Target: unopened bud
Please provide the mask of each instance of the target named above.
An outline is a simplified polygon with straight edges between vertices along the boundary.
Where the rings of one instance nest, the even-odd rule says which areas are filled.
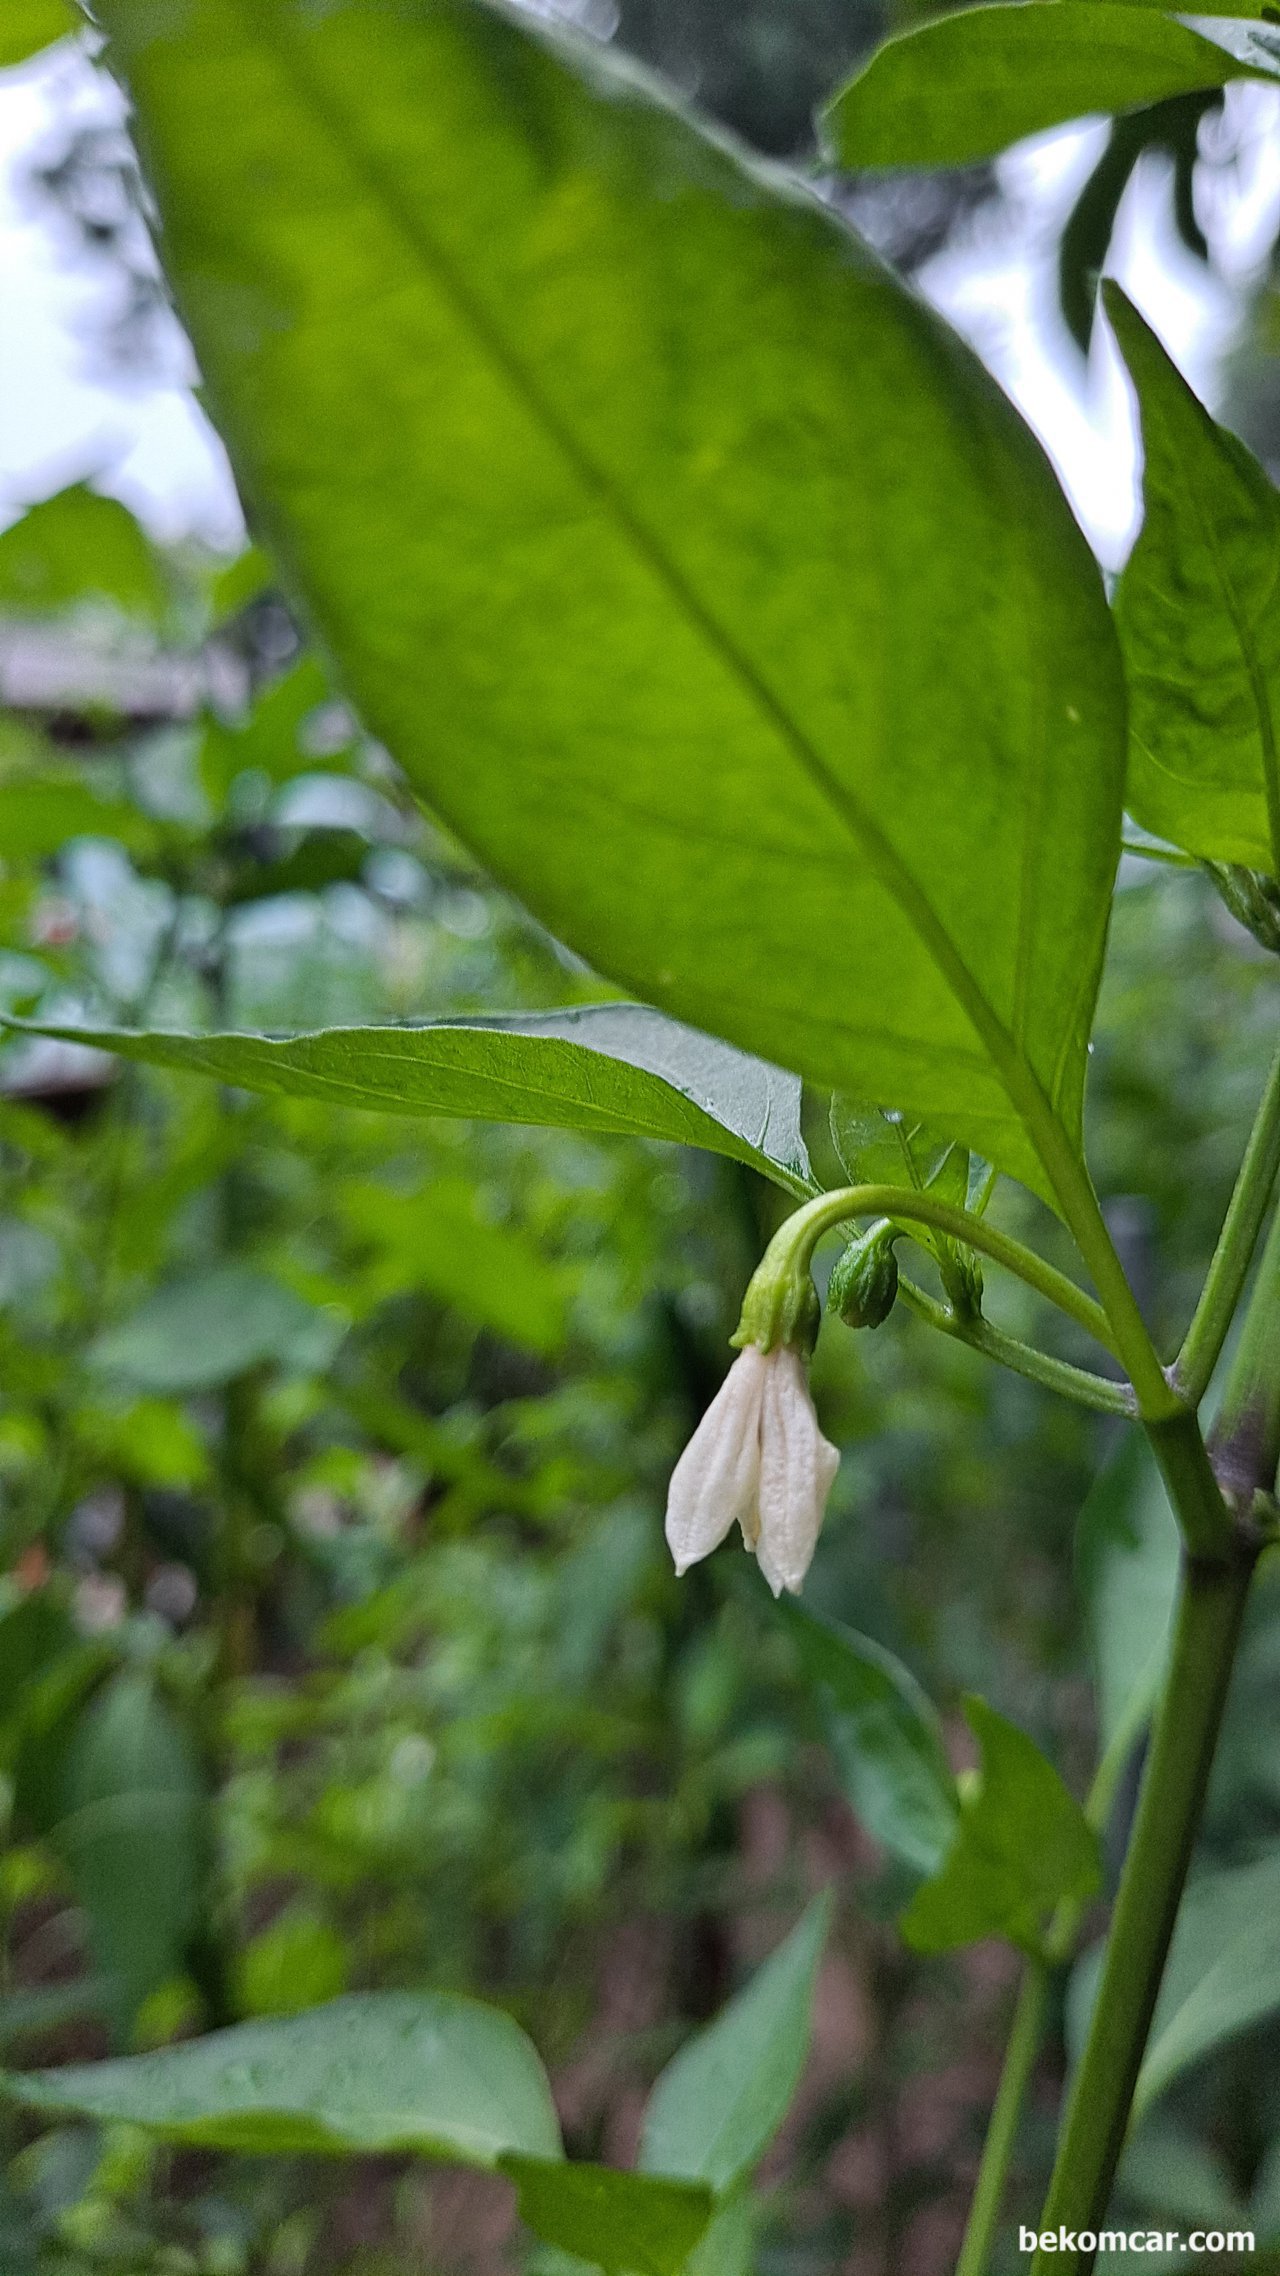
[[[895,1229],[889,1226],[877,1226],[862,1234],[848,1246],[833,1269],[828,1290],[828,1305],[851,1329],[879,1327],[891,1312],[898,1292],[899,1274],[893,1247]]]

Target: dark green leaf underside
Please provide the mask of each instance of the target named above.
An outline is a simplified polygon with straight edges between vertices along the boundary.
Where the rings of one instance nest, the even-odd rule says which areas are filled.
[[[34,1029],[157,1065],[195,1072],[248,1089],[319,1098],[352,1107],[422,1116],[447,1115],[660,1138],[702,1147],[748,1163],[795,1193],[813,1191],[800,1125],[801,1088],[797,1079],[639,1005],[600,1005],[553,1013],[467,1018],[418,1026],[329,1029],[292,1037],[229,1033],[202,1035],[43,1025]]]

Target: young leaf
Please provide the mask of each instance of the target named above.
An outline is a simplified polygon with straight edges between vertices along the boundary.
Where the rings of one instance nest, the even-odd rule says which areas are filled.
[[[825,1893],[813,1902],[791,1934],[719,2016],[684,2047],[657,2080],[645,2116],[638,2162],[643,2171],[707,2182],[717,2195],[727,2194],[754,2169],[788,2110],[808,2052],[816,1974],[830,1923],[831,1901]]]
[[[866,1106],[837,1093],[831,1103],[830,1124],[835,1149],[851,1183],[897,1184],[918,1192],[927,1190],[956,1207],[964,1208],[968,1195],[970,1156],[965,1148],[934,1136],[923,1124],[895,1112]],[[929,1228],[914,1223],[910,1229],[912,1237],[936,1257],[952,1257],[956,1244]]]
[[[90,1940],[119,2036],[124,2038],[141,2002],[178,1968],[201,1909],[207,1879],[209,1841],[205,1784],[193,1747],[145,1675],[126,1670],[92,1698],[71,1738],[60,1778],[62,1812],[49,1837],[64,1859],[89,1922]]]
[[[256,2153],[292,2151],[417,2152],[451,2162],[493,2168],[506,2151],[553,2160],[561,2155],[559,2129],[545,2072],[529,2040],[504,2013],[471,2000],[433,1993],[356,1993],[303,2014],[247,2023],[147,2055],[5,2077],[6,2092],[28,2108],[138,2125],[165,2139]]]
[[[840,163],[849,167],[938,167],[967,164],[994,155],[1020,139],[1089,114],[1129,112],[1184,93],[1218,87],[1238,77],[1274,78],[1274,71],[1240,60],[1167,15],[1113,0],[1037,0],[1037,4],[982,6],[943,16],[886,42],[826,114]]]
[[[1195,2062],[1280,2009],[1280,1857],[1273,1853],[1248,1865],[1205,1874],[1189,1886],[1181,1906],[1147,2052],[1135,2092],[1134,2123]]]
[[[84,20],[69,0],[5,0],[3,17],[0,21],[0,70],[21,63],[44,48],[84,26]]]
[[[1123,692],[1098,574],[1040,448],[973,356],[811,194],[698,131],[621,59],[499,4],[192,0],[166,29],[148,0],[102,0],[112,59],[131,86],[172,280],[248,497],[364,718],[459,835],[593,966],[680,1016],[831,1087],[889,1099],[1050,1193],[1076,1180],[1084,1063],[1118,841]]]
[[[1130,683],[1130,753],[1127,804],[1137,820],[1155,833],[1201,857],[1280,873],[1280,604],[1275,567],[1280,540],[1280,500],[1267,474],[1241,442],[1213,421],[1120,288],[1108,280],[1103,300],[1138,395],[1144,452],[1144,523],[1116,592],[1115,611]]]
[[[946,1757],[939,1721],[930,1701],[905,1667],[870,1639],[814,1615],[797,1603],[783,1603],[778,1608],[796,1643],[802,1667],[816,1690],[826,1735],[852,1807],[871,1837],[918,1874],[936,1873],[955,1833],[958,1811],[957,1788]]]
[[[1165,1661],[1179,1570],[1180,1535],[1146,1439],[1135,1430],[1099,1474],[1082,1507],[1076,1533],[1076,1575],[1088,1629],[1095,1676],[1102,1753],[1118,1763],[1127,1756],[1152,1709]]]
[[[585,2163],[551,2163],[509,2154],[500,2159],[502,2170],[518,2183],[520,2217],[543,2240],[606,2270],[609,2276],[679,2276],[708,2227],[715,2201],[709,2188]]]
[[[1097,1841],[1081,1810],[1054,1769],[1027,1736],[979,1698],[966,1700],[966,1715],[982,1750],[982,1772],[975,1790],[962,1793],[957,1831],[940,1871],[917,1891],[900,1922],[903,1935],[917,1951],[938,1952],[998,1936],[1033,1951],[1051,1910],[1062,1899],[1088,1897],[1101,1883]]]
[[[604,1004],[547,1013],[479,1016],[418,1026],[331,1029],[284,1039],[251,1034],[194,1035],[37,1026],[31,1031],[65,1037],[150,1063],[203,1073],[243,1088],[325,1098],[344,1105],[416,1115],[452,1115],[667,1139],[705,1148],[748,1164],[794,1193],[814,1191],[800,1126],[801,1086],[796,1078],[640,1005]]]

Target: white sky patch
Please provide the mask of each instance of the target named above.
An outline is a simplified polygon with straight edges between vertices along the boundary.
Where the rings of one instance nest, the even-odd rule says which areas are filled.
[[[69,123],[112,124],[121,118],[121,97],[72,42],[27,66],[0,74],[0,522],[72,478],[88,477],[129,504],[164,540],[190,534],[227,549],[239,542],[241,522],[225,455],[194,395],[190,358],[177,334],[168,372],[134,375],[107,368],[95,340],[111,286],[25,186],[32,165],[57,150]],[[932,300],[976,347],[1048,449],[1082,524],[1106,567],[1123,560],[1137,517],[1135,424],[1129,393],[1114,346],[1100,325],[1087,368],[1066,332],[1057,305],[1055,266],[1058,229],[1102,148],[1106,125],[1093,121],[1021,144],[999,163],[1007,200],[969,242],[938,257],[920,281]],[[1280,91],[1241,83],[1228,91],[1227,133],[1234,160],[1221,176],[1200,169],[1200,219],[1215,253],[1212,273],[1186,253],[1172,226],[1167,165],[1144,159],[1122,202],[1110,265],[1200,393],[1213,403],[1223,359],[1240,331],[1244,297],[1280,223]]]
[[[20,68],[0,73],[0,520],[8,522],[23,506],[86,476],[127,503],[165,541],[192,534],[227,551],[241,543],[241,521],[225,455],[193,393],[191,362],[176,333],[171,370],[136,376],[105,367],[98,340],[111,289],[105,275],[78,249],[70,230],[26,187],[31,168],[59,150],[68,125],[113,125],[122,115],[122,103],[110,81],[92,67],[73,41]]]

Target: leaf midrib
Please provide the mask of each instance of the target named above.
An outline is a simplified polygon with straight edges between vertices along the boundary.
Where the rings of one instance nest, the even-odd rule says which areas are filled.
[[[282,73],[335,139],[349,168],[364,184],[408,247],[536,422],[554,442],[584,488],[602,503],[639,556],[722,665],[744,691],[860,846],[884,891],[894,900],[983,1042],[1054,1189],[1062,1190],[1055,1165],[1069,1140],[1046,1093],[943,922],[863,804],[834,776],[823,756],[737,642],[711,611],[609,473],[592,458],[477,298],[342,107],[302,58],[298,37],[285,26],[272,0],[260,14],[245,0],[231,0],[250,45],[256,38],[273,52]]]

